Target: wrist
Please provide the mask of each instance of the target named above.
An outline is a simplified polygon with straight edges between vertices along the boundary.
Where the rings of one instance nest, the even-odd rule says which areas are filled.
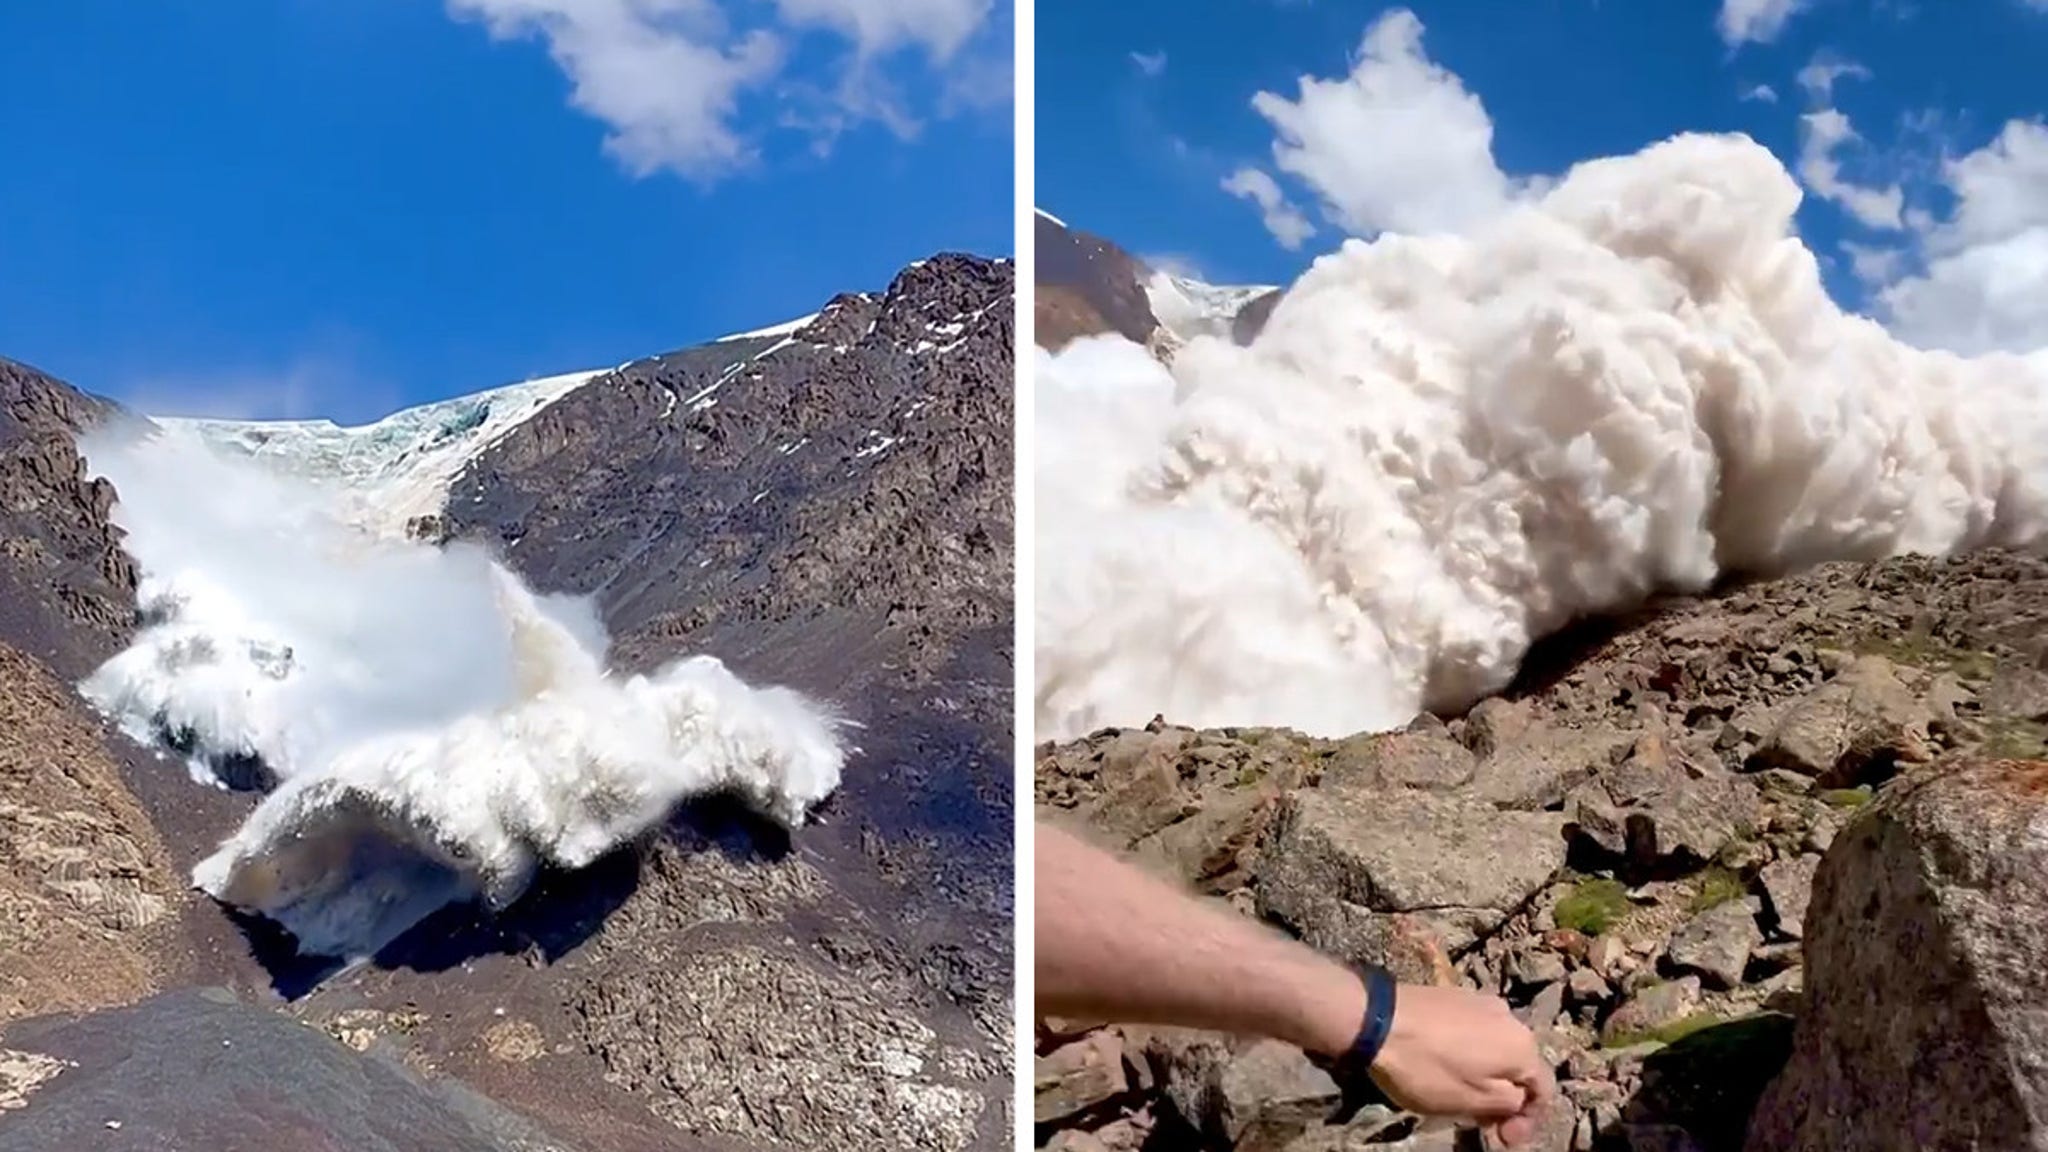
[[[1332,963],[1301,1004],[1293,1041],[1311,1054],[1333,1060],[1342,1060],[1351,1052],[1372,1009],[1372,1003],[1367,981],[1359,971]]]

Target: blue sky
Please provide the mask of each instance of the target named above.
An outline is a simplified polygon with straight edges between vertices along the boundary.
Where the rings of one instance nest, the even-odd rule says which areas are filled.
[[[1009,5],[995,0],[729,0],[725,27],[659,0],[71,0],[0,7],[0,141],[0,353],[151,410],[366,420],[402,405],[556,371],[605,365],[811,311],[836,291],[882,287],[901,265],[942,248],[1006,255],[1013,246]]]
[[[1510,177],[1560,174],[1576,161],[1634,151],[1682,130],[1747,132],[1799,173],[1808,190],[1798,227],[1828,264],[1829,286],[1846,305],[1880,313],[1891,300],[1922,341],[1977,351],[1995,345],[2048,346],[2048,83],[2048,0],[1530,0],[1514,3],[1414,0],[1419,54],[1482,105],[1496,168]],[[1301,75],[1344,81],[1360,62],[1363,37],[1396,6],[1316,0],[1215,0],[1194,20],[1173,0],[1104,5],[1048,0],[1037,7],[1036,195],[1040,205],[1145,257],[1181,261],[1214,282],[1285,282],[1347,234],[1368,234],[1401,212],[1367,187],[1345,203],[1380,203],[1391,215],[1352,212],[1275,162],[1276,123],[1252,106],[1260,90],[1296,102]],[[1221,185],[1246,165],[1265,173],[1291,222],[1269,230],[1255,201],[1229,194]],[[1403,154],[1400,146],[1331,130],[1314,146],[1388,160]],[[1957,318],[1983,306],[2020,310],[1965,331]],[[1405,128],[1431,140],[1455,135],[1412,114]],[[2020,125],[1975,166],[1946,167],[1990,146],[2010,122]],[[1923,271],[1946,295],[1935,301],[1905,282]],[[1964,185],[1980,192],[1966,222],[1957,214]],[[1975,242],[1972,259],[1929,268]],[[1419,194],[1449,193],[1450,179]]]

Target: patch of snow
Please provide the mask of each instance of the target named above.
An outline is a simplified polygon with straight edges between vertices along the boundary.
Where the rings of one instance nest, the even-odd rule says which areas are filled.
[[[1229,338],[1233,319],[1250,301],[1273,290],[1273,286],[1259,285],[1218,286],[1164,272],[1154,272],[1144,286],[1149,305],[1162,326],[1184,341],[1201,334]]]
[[[819,314],[815,312],[788,321],[762,328],[731,334],[718,338],[708,343],[719,343],[737,340],[784,336],[799,330],[818,318]]]
[[[279,421],[231,421],[183,418],[156,418],[158,425],[195,434],[210,447],[252,459],[290,475],[342,489],[359,523],[388,535],[402,535],[407,519],[443,512],[449,487],[467,464],[527,420],[606,371],[590,370],[547,377],[407,409],[367,425],[341,426],[327,420]]]
[[[1036,215],[1044,218],[1062,228],[1069,228],[1066,222],[1041,208],[1034,209]]]
[[[889,436],[876,429],[870,429],[867,434],[869,442],[854,453],[854,459],[878,455],[891,447],[899,441],[897,437]]]

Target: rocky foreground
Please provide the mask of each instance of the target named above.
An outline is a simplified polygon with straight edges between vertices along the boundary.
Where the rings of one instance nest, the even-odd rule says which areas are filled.
[[[1038,750],[1038,810],[1340,957],[1387,964],[1405,979],[1504,993],[1555,1063],[1562,1093],[1538,1149],[2048,1149],[2048,561],[1989,552],[1960,560],[1837,565],[1584,627],[1539,649],[1512,690],[1457,719],[1421,718],[1405,731],[1330,741],[1267,728],[1193,732],[1163,722]],[[1175,1147],[1300,1152],[1478,1147],[1477,1135],[1425,1122],[1342,1087],[1288,1046],[1159,1028],[1095,1027],[1051,1021],[1039,1032],[1035,1106],[1039,1146],[1080,1152]]]

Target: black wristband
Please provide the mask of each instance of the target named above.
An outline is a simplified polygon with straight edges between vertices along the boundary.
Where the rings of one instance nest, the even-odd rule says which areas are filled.
[[[1370,1070],[1391,1032],[1396,1006],[1396,980],[1387,969],[1373,964],[1360,969],[1368,1000],[1358,1033],[1343,1057],[1343,1062],[1361,1075]]]

